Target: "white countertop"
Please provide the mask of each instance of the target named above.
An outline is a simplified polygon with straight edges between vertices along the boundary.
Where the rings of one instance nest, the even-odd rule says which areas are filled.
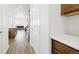
[[[75,49],[79,50],[79,36],[70,35],[66,34],[62,34],[64,35],[59,35],[52,37],[51,38],[62,43],[71,47]]]

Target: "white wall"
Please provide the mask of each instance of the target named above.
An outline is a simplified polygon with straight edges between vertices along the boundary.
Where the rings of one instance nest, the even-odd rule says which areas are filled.
[[[60,4],[52,4],[50,8],[50,16],[49,25],[49,29],[50,37],[53,37],[55,35],[59,35],[64,33],[64,29],[63,18],[61,15],[61,11]]]
[[[51,38],[57,35],[60,35],[65,33],[65,26],[64,28],[65,24],[64,25],[65,21],[62,19],[65,19],[65,17],[62,17],[61,14],[61,9],[60,4],[51,4],[50,9],[49,22],[49,33],[50,41],[49,39],[50,45],[49,43],[50,51],[51,53]]]
[[[68,16],[70,17],[65,17],[66,25],[66,32],[67,34],[78,35],[79,37],[79,25],[78,27],[79,23],[79,16]]]
[[[0,49],[1,47],[1,53],[5,53],[8,48],[8,5],[4,4],[6,5],[0,5],[0,12],[1,20],[1,24],[2,30],[1,28],[2,32],[1,35],[2,33],[1,37],[1,40],[0,45],[1,43],[0,47],[1,45]]]

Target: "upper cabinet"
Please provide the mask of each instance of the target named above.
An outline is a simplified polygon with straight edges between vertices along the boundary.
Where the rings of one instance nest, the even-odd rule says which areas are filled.
[[[64,16],[62,15],[66,16],[70,16],[79,15],[79,4],[61,4],[61,15]]]

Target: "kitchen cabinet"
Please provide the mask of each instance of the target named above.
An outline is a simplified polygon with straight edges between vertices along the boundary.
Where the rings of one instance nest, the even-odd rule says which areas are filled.
[[[73,48],[62,43],[52,39],[52,53],[55,54],[79,54],[79,51]]]
[[[79,4],[61,4],[61,15],[64,16],[62,15],[67,16],[79,15]]]
[[[16,28],[9,28],[9,38],[11,39],[15,38],[16,34]]]

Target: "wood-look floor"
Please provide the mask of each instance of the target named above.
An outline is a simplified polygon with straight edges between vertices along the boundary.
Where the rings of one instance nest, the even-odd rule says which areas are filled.
[[[9,48],[7,52],[5,53],[8,54],[35,54],[34,50],[33,49],[29,43],[28,42],[27,47],[22,48],[18,48],[18,53],[17,53],[15,44],[15,40],[14,39],[10,39],[9,42]],[[25,49],[23,50],[21,52],[21,49]]]

